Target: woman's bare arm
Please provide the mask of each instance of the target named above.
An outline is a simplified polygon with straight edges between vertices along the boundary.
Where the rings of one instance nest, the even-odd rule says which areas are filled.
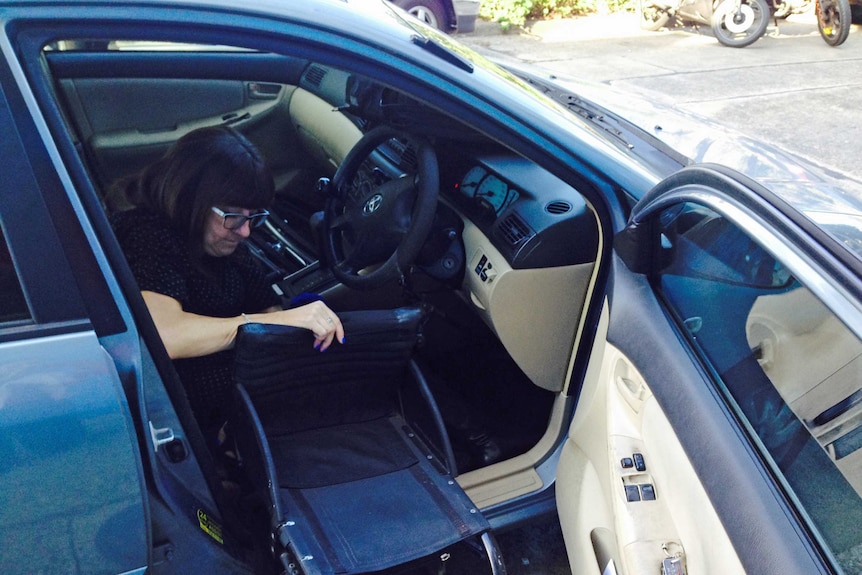
[[[204,356],[231,348],[234,344],[238,327],[247,321],[286,325],[308,329],[315,334],[314,346],[324,352],[334,340],[344,341],[344,330],[339,318],[323,302],[317,301],[300,307],[287,310],[268,310],[262,313],[249,314],[228,318],[211,317],[186,312],[176,299],[151,291],[142,291],[142,295],[170,357],[174,359]]]

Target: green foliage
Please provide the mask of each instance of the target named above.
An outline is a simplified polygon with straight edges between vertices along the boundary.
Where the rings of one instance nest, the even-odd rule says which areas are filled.
[[[611,13],[616,12],[636,12],[636,3],[632,0],[601,0],[605,5],[604,10]]]
[[[520,27],[524,26],[526,20],[533,10],[534,6],[534,0],[483,0],[480,9],[480,17],[484,19],[499,23],[503,31],[508,30],[511,26]],[[538,2],[542,2],[546,0],[538,0]]]
[[[594,13],[606,13],[630,10],[633,4],[633,0],[482,0],[480,11],[480,17],[486,20],[497,22],[504,31],[513,27],[523,27],[528,20],[556,18],[563,18]]]

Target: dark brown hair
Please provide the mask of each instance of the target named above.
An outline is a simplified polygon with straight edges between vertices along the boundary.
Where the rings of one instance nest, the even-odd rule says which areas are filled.
[[[195,249],[201,249],[205,224],[213,206],[244,208],[253,210],[268,208],[274,197],[273,177],[260,153],[247,138],[232,128],[219,126],[196,129],[180,138],[161,159],[152,164],[133,177],[119,183],[121,192],[132,206],[146,208],[164,214],[174,227],[185,235]]]

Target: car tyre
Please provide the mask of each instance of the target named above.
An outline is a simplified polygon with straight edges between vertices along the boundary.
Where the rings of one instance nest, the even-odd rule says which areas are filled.
[[[852,18],[851,8],[849,0],[818,0],[816,4],[816,12],[818,24],[818,29],[823,40],[829,45],[835,47],[841,45],[847,39],[849,35]]]
[[[396,4],[421,21],[435,28],[445,31],[448,29],[448,20],[445,8],[441,0],[399,0]]]

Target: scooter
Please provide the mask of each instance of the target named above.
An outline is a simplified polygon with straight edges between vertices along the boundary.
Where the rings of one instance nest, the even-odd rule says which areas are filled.
[[[767,0],[638,0],[638,12],[641,29],[650,30],[658,30],[665,25],[673,18],[711,26],[715,36],[721,44],[732,47],[745,47],[757,41],[766,31],[772,12]]]
[[[849,34],[853,16],[850,0],[768,0],[771,4],[774,16],[776,20],[785,18],[792,14],[799,14],[808,12],[813,4],[815,9],[819,32],[824,41],[831,46],[838,46],[846,40]]]
[[[638,12],[641,28],[654,31],[666,26],[673,18],[711,26],[718,41],[726,46],[743,47],[754,42],[764,34],[768,25],[770,14],[777,20],[795,14],[806,12],[813,1],[820,35],[827,44],[834,47],[842,44],[849,35],[852,17],[850,0],[642,0],[638,0]]]
[[[852,12],[850,0],[770,0],[775,20],[785,18],[792,14],[799,14],[807,12],[814,3],[819,33],[825,42],[831,46],[837,46],[843,43],[848,37],[852,21]]]

